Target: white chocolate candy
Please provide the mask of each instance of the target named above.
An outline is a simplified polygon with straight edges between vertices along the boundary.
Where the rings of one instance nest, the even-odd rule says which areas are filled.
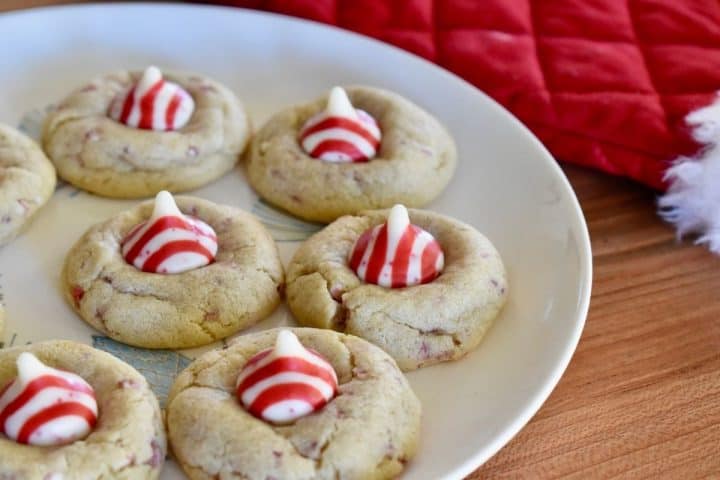
[[[402,205],[395,205],[390,211],[387,222],[365,231],[357,240],[348,259],[349,266],[363,281],[386,287],[398,288],[427,283],[435,279],[441,272],[444,267],[444,254],[440,245],[430,233],[410,223],[407,209]]]
[[[381,140],[381,133],[377,122],[366,112],[353,107],[344,89],[340,87],[334,87],[330,92],[326,109],[308,120],[301,130],[299,138],[302,147],[307,154],[315,158],[330,162],[365,162],[376,156]]]
[[[326,106],[325,113],[327,116],[340,117],[344,117],[353,120],[358,120],[359,118],[357,111],[353,106],[345,90],[342,87],[336,86],[332,88],[328,97],[328,102]]]
[[[336,373],[331,365],[319,354],[305,348],[290,330],[281,330],[278,334],[274,348],[262,351],[249,360],[238,377],[236,384],[236,395],[245,408],[252,414],[274,424],[286,424],[320,409],[337,394],[338,383]]]
[[[180,129],[187,124],[194,110],[195,106],[192,96],[177,84],[164,80],[161,71],[156,67],[150,66],[144,72],[138,83],[126,91],[120,94],[112,101],[108,115],[116,121],[135,128],[163,131]]]
[[[97,421],[98,409],[93,389],[86,381],[76,374],[59,370],[46,366],[31,353],[22,352],[17,359],[18,376],[0,394],[0,428],[6,436],[20,443],[42,446],[61,445],[85,438],[92,430]]]
[[[154,210],[149,220],[134,227],[121,243],[123,257],[128,263],[145,272],[173,274],[183,272],[204,266],[213,262],[218,250],[217,237],[212,227],[198,219],[183,214],[177,206],[171,194],[162,190],[156,195]]]

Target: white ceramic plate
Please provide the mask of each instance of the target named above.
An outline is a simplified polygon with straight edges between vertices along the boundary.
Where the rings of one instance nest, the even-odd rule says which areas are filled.
[[[200,71],[226,84],[244,100],[256,126],[282,107],[318,96],[334,84],[372,84],[399,92],[426,108],[445,123],[458,143],[460,159],[457,171],[445,194],[427,207],[470,223],[488,236],[499,250],[509,271],[510,297],[508,304],[478,350],[457,362],[431,367],[408,375],[424,407],[421,449],[407,470],[406,479],[462,478],[504,446],[540,407],[562,375],[577,344],[587,314],[591,282],[591,251],[583,216],[569,184],[548,152],[515,118],[469,84],[423,60],[367,38],[307,22],[272,15],[223,8],[161,5],[107,5],[54,8],[0,15],[0,33],[5,49],[0,57],[0,120],[36,131],[44,109],[93,76],[120,68],[142,68],[150,63],[169,68]],[[83,341],[113,352],[143,370],[162,398],[177,370],[199,352],[153,352],[131,349],[98,335],[70,311],[58,292],[59,274],[65,253],[85,229],[134,203],[97,198],[62,184],[46,208],[16,241],[0,251],[0,289],[7,307],[6,345],[60,337]],[[257,212],[271,229],[286,261],[312,227],[281,214],[258,201],[239,168],[194,194]],[[255,329],[294,322],[284,306]],[[162,479],[182,478],[176,466],[168,465]]]

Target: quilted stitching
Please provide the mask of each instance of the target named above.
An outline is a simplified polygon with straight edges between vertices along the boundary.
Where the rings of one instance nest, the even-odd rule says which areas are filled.
[[[487,92],[523,120],[559,159],[635,179],[658,189],[666,188],[661,177],[671,158],[696,151],[698,146],[690,139],[682,118],[689,112],[711,102],[720,86],[720,3],[716,0],[236,0],[223,3],[284,13],[339,26],[392,43],[446,67]]]

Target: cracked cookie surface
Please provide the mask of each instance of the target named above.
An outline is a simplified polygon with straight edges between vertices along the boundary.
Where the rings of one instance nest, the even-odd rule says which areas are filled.
[[[303,150],[298,141],[299,131],[311,116],[323,110],[327,101],[327,96],[305,105],[292,107],[273,116],[258,132],[251,143],[247,157],[247,169],[249,182],[266,200],[306,220],[328,222],[340,216],[374,208],[386,208],[398,203],[413,207],[422,206],[438,196],[450,180],[456,166],[456,150],[453,140],[437,119],[419,107],[397,94],[376,88],[356,86],[345,89],[354,106],[367,112],[377,121],[382,132],[382,140],[377,156],[366,163],[332,163],[312,158]]]
[[[95,79],[66,98],[48,115],[43,128],[43,146],[57,168],[61,177],[79,188],[104,196],[123,198],[134,198],[153,195],[162,190],[178,192],[196,188],[212,181],[232,169],[246,145],[250,132],[248,117],[236,95],[222,85],[206,77],[190,74],[167,73],[165,78],[180,85],[191,94],[195,102],[195,110],[188,123],[178,131],[155,131],[135,128],[116,122],[106,114],[114,97],[135,83],[142,73],[124,71],[106,75]]]
[[[411,222],[432,234],[440,244],[445,254],[445,266],[439,277],[427,284],[394,289],[363,283],[349,267],[347,259],[357,238],[367,229],[385,222],[388,210],[377,210],[340,218],[302,244],[288,266],[286,295],[290,309],[301,324],[312,327],[334,329],[361,337],[379,346],[391,355],[402,369],[406,371],[441,362],[458,359],[477,346],[505,303],[507,295],[507,278],[501,258],[489,240],[470,226],[452,218],[431,211],[409,210]]]
[[[0,478],[24,480],[43,480],[59,478],[106,479],[157,479],[164,463],[166,451],[166,439],[159,405],[144,377],[129,365],[110,355],[83,344],[67,341],[48,341],[25,346],[0,350],[0,386],[4,386],[16,376],[16,358],[23,351],[31,352],[47,365],[78,374],[93,387],[98,404],[99,414],[97,426],[85,439],[64,446],[40,447],[16,443],[0,433]]]
[[[416,451],[420,425],[420,403],[394,361],[378,348],[359,338],[325,330],[301,328],[292,330],[306,347],[316,350],[330,362],[338,375],[340,393],[320,410],[285,426],[274,426],[253,416],[242,408],[235,396],[235,381],[244,364],[257,353],[274,345],[278,329],[238,337],[225,349],[210,352],[195,360],[177,379],[170,393],[167,410],[168,435],[175,455],[190,479],[231,479],[265,480],[271,478],[291,480],[330,479],[382,479],[396,477]]]
[[[257,322],[271,313],[279,303],[284,274],[277,247],[263,225],[250,214],[234,207],[219,205],[199,198],[178,196],[176,202],[181,211],[204,221],[215,230],[218,240],[218,252],[214,263],[178,274],[159,274],[143,272],[126,263],[121,254],[120,242],[133,227],[148,218],[153,208],[153,201],[148,201],[92,227],[80,238],[67,255],[62,276],[63,292],[69,304],[86,322],[114,339],[127,344],[149,348],[183,348],[207,344],[230,335]]]
[[[0,124],[0,247],[12,240],[37,211],[41,207],[49,200],[55,188],[56,176],[54,167],[37,144],[24,134],[7,125]]]

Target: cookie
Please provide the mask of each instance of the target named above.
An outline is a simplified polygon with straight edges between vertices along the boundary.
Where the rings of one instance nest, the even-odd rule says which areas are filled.
[[[94,391],[98,413],[97,423],[85,438],[68,444],[49,447],[22,444],[0,434],[0,478],[38,479],[75,478],[157,479],[165,459],[166,441],[160,408],[144,377],[134,369],[117,358],[88,346],[68,341],[57,340],[0,350],[0,386],[5,386],[18,375],[16,362],[21,353],[30,352],[48,366],[79,375]]]
[[[289,307],[298,321],[305,326],[333,329],[361,337],[379,346],[391,355],[402,369],[406,371],[445,361],[458,359],[477,346],[497,316],[507,297],[507,279],[501,258],[489,240],[470,226],[452,218],[430,211],[410,210],[411,223],[428,232],[437,240],[444,254],[442,272],[428,283],[400,288],[391,288],[363,282],[350,266],[354,246],[364,232],[385,222],[389,211],[377,210],[340,218],[302,244],[288,266],[286,293]]]
[[[177,192],[196,188],[211,182],[232,169],[246,145],[250,132],[248,118],[238,98],[226,87],[206,77],[195,74],[169,73],[158,81],[176,85],[175,90],[186,92],[173,108],[172,99],[151,99],[148,122],[130,101],[126,107],[127,118],[123,117],[122,106],[116,107],[130,93],[137,92],[151,67],[144,72],[118,72],[96,78],[64,99],[48,116],[44,124],[42,140],[44,149],[57,167],[59,176],[77,187],[102,196],[122,198],[135,198],[153,195],[162,190]],[[184,126],[178,127],[183,104],[192,101],[193,112]],[[156,129],[157,118],[170,119],[171,113],[175,116],[170,124],[163,123]],[[111,118],[119,107],[117,119]]]
[[[247,156],[247,171],[249,182],[263,198],[297,216],[310,221],[329,222],[340,216],[368,209],[391,207],[395,202],[415,207],[424,205],[439,195],[451,179],[456,163],[456,150],[453,140],[437,119],[400,95],[376,88],[358,86],[345,89],[353,105],[361,112],[357,116],[361,121],[366,113],[377,125],[382,136],[376,146],[373,142],[374,130],[366,119],[366,132],[359,132],[357,123],[346,127],[356,133],[341,132],[336,139],[317,149],[319,141],[340,129],[341,125],[330,125],[325,133],[317,131],[324,126],[316,121],[317,116],[333,106],[326,96],[310,103],[292,107],[273,116],[258,132],[252,141]],[[356,149],[340,139],[357,141]],[[311,142],[310,133],[316,141]]]
[[[146,262],[130,264],[122,256],[132,256],[133,252],[121,245],[138,225],[148,220],[155,205],[151,200],[92,227],[80,238],[67,255],[62,276],[62,290],[67,301],[83,320],[114,339],[127,344],[149,348],[183,348],[204,345],[228,336],[257,322],[271,313],[279,303],[284,276],[276,245],[261,223],[250,214],[233,207],[219,205],[195,197],[177,197],[177,204],[182,212],[209,225],[215,232],[217,253],[212,263],[175,274],[161,272],[163,263],[155,263],[161,269],[148,271],[150,259],[142,256],[158,247],[156,243],[147,245],[134,260]]]
[[[236,337],[227,348],[207,353],[196,360],[180,374],[170,392],[167,410],[168,434],[175,457],[190,479],[234,478],[251,479],[380,479],[396,477],[416,451],[420,425],[421,405],[393,360],[378,348],[361,339],[326,330],[300,328],[292,330],[304,345],[322,355],[336,372],[339,385],[337,395],[320,409],[287,425],[273,425],[246,411],[235,396],[236,382],[241,371],[256,354],[273,346],[280,331],[272,330]]]
[[[0,124],[0,246],[9,243],[32,217],[49,199],[55,188],[56,180],[55,169],[37,144],[24,134],[9,126]]]

